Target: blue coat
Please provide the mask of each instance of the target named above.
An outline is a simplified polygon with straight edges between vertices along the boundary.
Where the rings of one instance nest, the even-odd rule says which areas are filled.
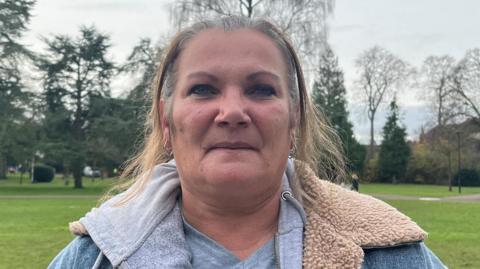
[[[365,254],[364,260],[361,269],[368,269],[422,269],[446,268],[434,254],[422,243],[416,243],[407,245],[389,248],[369,249],[364,250]],[[60,253],[50,265],[49,268],[99,268],[103,269],[112,268],[111,264],[107,258],[100,254],[100,250],[89,236],[78,236]]]
[[[445,268],[438,258],[422,243],[426,236],[425,232],[406,216],[387,204],[372,197],[347,190],[329,182],[320,180],[300,163],[294,164],[290,159],[284,175],[282,198],[279,221],[279,251],[278,255],[280,267],[289,269],[306,268]],[[79,235],[52,262],[48,268],[191,268],[191,255],[185,241],[180,210],[176,201],[180,190],[175,161],[157,166],[154,170],[150,181],[144,191],[135,199],[121,207],[113,206],[122,196],[115,197],[98,208],[93,210],[78,222],[71,225],[71,229]],[[301,180],[303,189],[302,193],[289,187],[298,185],[294,180]]]

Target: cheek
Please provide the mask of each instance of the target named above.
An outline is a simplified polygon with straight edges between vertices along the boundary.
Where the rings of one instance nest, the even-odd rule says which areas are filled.
[[[182,104],[182,106],[177,106],[177,108],[172,111],[173,115],[172,119],[175,131],[173,137],[178,139],[187,140],[182,142],[193,143],[200,143],[199,141],[203,136],[207,129],[210,124],[211,116],[208,110],[203,107],[195,106],[194,105]]]
[[[264,109],[262,113],[264,116],[261,123],[259,123],[260,128],[263,132],[267,143],[273,144],[273,146],[277,147],[282,146],[285,142],[289,142],[289,139],[291,127],[291,119],[288,107],[288,105],[284,104],[277,104],[270,107]]]

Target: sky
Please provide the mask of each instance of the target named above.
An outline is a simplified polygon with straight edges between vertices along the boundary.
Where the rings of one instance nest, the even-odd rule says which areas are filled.
[[[347,90],[351,94],[356,76],[354,61],[365,50],[375,45],[380,45],[415,67],[419,68],[425,58],[431,55],[439,55],[448,54],[458,59],[462,57],[467,49],[480,47],[480,0],[336,0],[334,13],[329,19],[329,43],[338,57],[340,66],[344,70]],[[143,37],[149,37],[155,41],[171,33],[167,1],[138,0],[37,0],[29,27],[29,31],[25,36],[24,41],[33,51],[41,52],[45,47],[39,38],[59,34],[77,35],[80,25],[94,25],[103,32],[110,35],[112,43],[111,56],[117,62],[124,61],[135,44]],[[410,139],[417,139],[422,125],[426,124],[429,119],[428,109],[414,89],[404,89],[398,95],[402,117]],[[350,115],[357,139],[364,143],[368,141],[369,125],[362,106],[355,102],[356,97],[348,95]],[[112,83],[113,93],[119,95],[129,87],[129,81],[118,79]],[[378,141],[381,135],[380,131],[385,121],[386,113],[383,109],[378,113],[375,127]]]
[[[382,46],[415,67],[420,68],[425,58],[431,55],[450,55],[457,59],[461,59],[467,50],[480,46],[480,1],[474,0],[384,0],[336,0],[336,6],[333,15],[330,19],[329,42],[339,58],[339,62],[344,71],[347,90],[352,89],[356,76],[354,63],[359,54],[375,45]],[[430,111],[416,89],[405,89],[397,94],[400,106],[410,139],[418,139],[422,125],[431,126],[428,122],[431,117]],[[355,127],[356,136],[364,143],[368,140],[369,127],[364,110],[354,103],[355,97],[350,95],[349,102],[352,121]],[[383,110],[378,113],[375,129],[380,131],[385,121],[386,114]]]

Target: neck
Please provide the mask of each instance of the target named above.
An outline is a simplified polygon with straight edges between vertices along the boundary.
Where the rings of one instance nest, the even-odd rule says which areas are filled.
[[[240,201],[216,201],[209,195],[207,200],[201,197],[197,197],[185,190],[182,191],[182,209],[185,219],[194,227],[229,250],[241,260],[245,259],[271,239],[277,231],[279,210],[280,206],[280,189],[267,196],[260,198],[256,198],[248,199],[248,202]]]

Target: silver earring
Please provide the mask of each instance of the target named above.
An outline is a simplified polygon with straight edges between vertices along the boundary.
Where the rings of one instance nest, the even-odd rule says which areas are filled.
[[[289,159],[293,159],[295,157],[296,151],[296,145],[294,142],[293,145],[290,150],[289,153],[288,157]]]
[[[169,158],[172,158],[173,156],[173,152],[171,146],[170,147],[168,141],[165,141],[163,147],[165,152]]]

